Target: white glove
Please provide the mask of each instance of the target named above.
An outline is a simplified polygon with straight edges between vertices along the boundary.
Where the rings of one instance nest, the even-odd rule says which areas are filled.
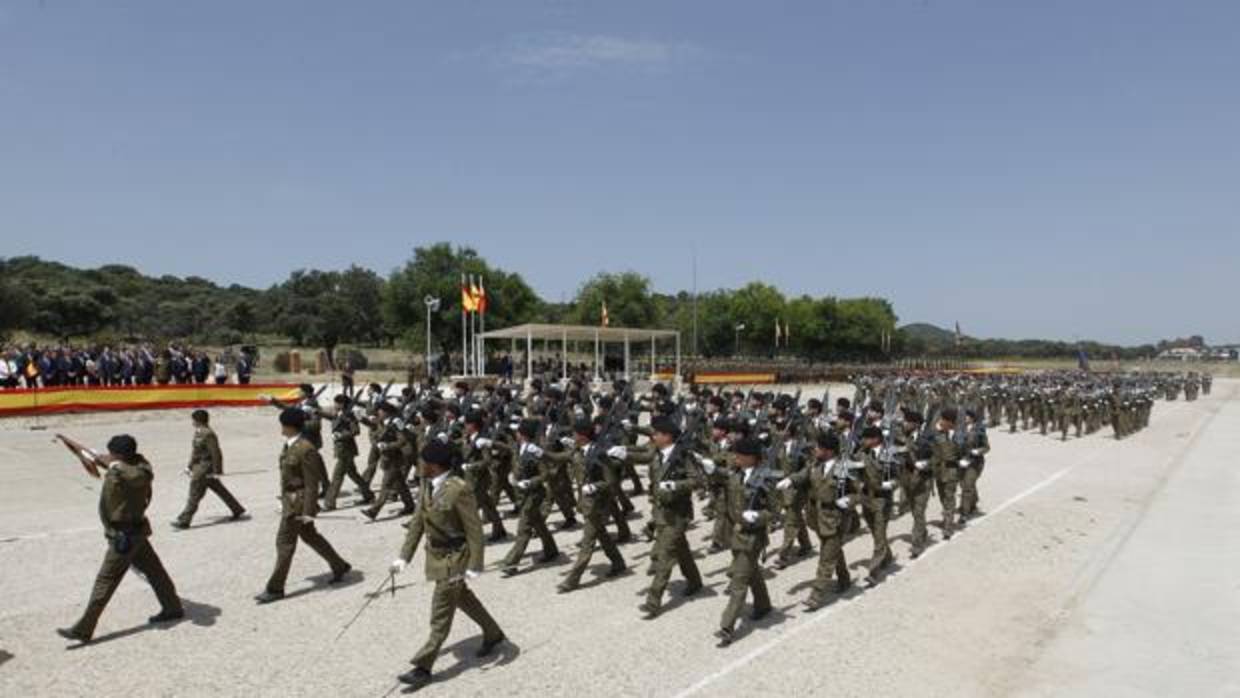
[[[962,467],[967,467],[970,465],[970,461],[966,458],[964,459],[960,459],[958,462],[958,466],[964,468]]]
[[[559,443],[566,448],[570,448],[574,446],[575,442],[573,438],[565,436],[560,439]]]
[[[376,444],[375,443],[375,447],[381,452],[388,450],[390,444],[385,442],[380,442]]]
[[[676,488],[676,484],[673,482],[663,482],[659,484],[660,490],[664,492],[674,492]]]
[[[757,422],[757,418],[750,418],[748,421],[749,424],[752,428],[752,426],[756,426]]]
[[[400,574],[406,568],[407,564],[405,560],[399,558],[394,560],[393,560],[389,567],[390,574],[395,575]]]
[[[776,488],[779,490],[786,490],[790,488],[793,484],[791,479],[786,477],[782,479],[777,483]]]
[[[480,449],[485,449],[491,447],[493,443],[493,440],[485,437],[480,437],[475,440],[475,445]]]
[[[631,420],[627,419],[621,420],[621,424],[625,429],[629,429],[633,426]]]
[[[516,475],[512,473],[511,472],[508,478],[510,484],[514,486],[516,486],[518,481]]]
[[[529,480],[518,480],[515,486],[519,489],[523,491],[529,489],[531,485]]]
[[[619,460],[625,460],[627,457],[627,448],[624,446],[613,446],[607,450],[606,455],[611,458]]]
[[[849,502],[848,497],[839,497],[835,502],[836,506],[841,509],[849,509]]]
[[[979,449],[975,448],[970,451],[971,455],[976,456],[981,456],[983,452]]]
[[[717,468],[716,463],[712,459],[704,458],[700,459],[700,463],[704,471],[709,475],[714,474]]]
[[[527,448],[527,452],[531,454],[534,458],[540,458],[545,454],[542,448],[536,445],[530,444]]]
[[[929,466],[929,461],[925,460],[919,460],[914,463],[914,467],[918,470],[924,470]]]
[[[582,490],[583,494],[588,495],[594,495],[597,489],[594,484],[590,483],[583,485]]]
[[[481,572],[473,570],[466,570],[464,575],[467,580],[472,580],[476,579],[481,576]]]
[[[752,510],[747,510],[742,513],[742,518],[746,523],[753,524],[757,522],[759,518],[759,512]]]
[[[470,462],[465,462],[462,467],[465,471],[471,471],[478,467],[478,464]]]
[[[441,443],[446,444],[450,444],[450,435],[446,432],[440,432],[436,437]]]
[[[896,482],[892,480],[886,480],[881,483],[882,489],[888,491],[895,490]]]

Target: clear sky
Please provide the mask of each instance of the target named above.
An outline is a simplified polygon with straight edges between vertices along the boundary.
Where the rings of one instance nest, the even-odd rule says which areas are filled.
[[[631,0],[478,0],[339,2],[244,0],[0,0],[0,256],[31,254],[79,265],[128,262],[143,270],[266,286],[298,267],[340,268],[353,261],[387,274],[417,245],[443,240],[472,245],[496,265],[521,273],[546,299],[566,299],[594,271],[637,270],[666,292],[690,288],[694,247],[701,290],[764,279],[789,293],[886,296],[904,321],[929,321],[977,336],[1080,338],[1135,342],[1200,332],[1213,341],[1240,340],[1240,321],[1233,305],[1240,259],[1240,6],[1235,0],[820,0],[815,2]]]

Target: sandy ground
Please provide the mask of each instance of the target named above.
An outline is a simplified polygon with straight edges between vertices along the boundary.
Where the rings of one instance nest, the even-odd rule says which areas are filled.
[[[459,616],[427,695],[623,695],[630,696],[877,695],[1240,695],[1240,548],[1240,478],[1234,464],[1240,441],[1240,381],[1217,381],[1213,395],[1193,403],[1159,403],[1150,429],[1120,443],[1100,434],[1064,442],[1030,433],[992,432],[993,452],[981,484],[983,517],[915,562],[908,559],[908,516],[891,525],[899,568],[874,589],[856,590],[814,615],[801,610],[816,561],[810,558],[767,578],[778,611],[754,626],[741,621],[741,637],[731,648],[716,650],[712,636],[725,603],[727,554],[705,556],[706,524],[691,532],[708,591],[688,601],[674,596],[682,583],[674,575],[669,610],[654,622],[639,619],[649,545],[641,541],[622,548],[637,572],[559,596],[554,588],[567,563],[503,579],[494,569],[508,544],[488,546],[488,573],[472,585],[513,640],[496,658],[476,661],[477,628]],[[0,422],[0,464],[7,484],[0,491],[0,696],[388,695],[401,691],[393,680],[425,638],[430,588],[421,576],[421,552],[393,595],[368,596],[383,580],[404,533],[397,520],[365,525],[355,507],[323,515],[319,528],[359,571],[345,587],[325,587],[327,566],[306,548],[298,549],[285,602],[257,608],[251,600],[271,571],[277,515],[275,462],[280,446],[274,410],[220,411],[214,421],[225,451],[228,485],[254,515],[250,521],[227,522],[224,507],[208,495],[192,530],[176,533],[167,525],[183,504],[190,431],[187,411],[57,418],[54,425],[97,447],[121,430],[133,433],[157,470],[153,543],[186,600],[190,619],[167,628],[144,625],[158,604],[138,575],[127,577],[102,618],[94,644],[75,649],[52,632],[79,615],[105,548],[95,514],[98,487],[45,431],[30,431],[26,422]],[[850,564],[864,564],[871,544],[864,536],[847,545]],[[557,533],[563,551],[572,551],[579,532]],[[340,631],[369,599],[369,606],[342,637]],[[607,568],[599,552],[594,571]]]

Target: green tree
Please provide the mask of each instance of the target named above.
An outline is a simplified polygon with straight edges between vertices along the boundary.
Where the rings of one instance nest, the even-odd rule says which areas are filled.
[[[602,310],[605,302],[610,325],[620,327],[648,328],[654,326],[659,317],[649,279],[635,272],[600,273],[581,285],[577,292],[570,317],[574,324],[594,326],[601,324]]]

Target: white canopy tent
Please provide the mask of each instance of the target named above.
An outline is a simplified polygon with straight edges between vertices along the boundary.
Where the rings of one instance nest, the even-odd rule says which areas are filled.
[[[675,368],[674,377],[678,382],[681,374],[681,344],[679,331],[630,328],[539,324],[524,324],[507,328],[489,331],[479,335],[485,357],[485,341],[510,339],[514,355],[519,339],[526,342],[526,379],[533,375],[533,344],[536,339],[546,343],[557,342],[561,343],[562,375],[567,376],[568,342],[592,342],[594,346],[594,375],[599,378],[604,345],[610,343],[624,343],[624,378],[631,380],[632,368],[632,348],[634,344],[643,345],[649,343],[651,371],[655,371],[657,345],[660,340],[675,340]]]

